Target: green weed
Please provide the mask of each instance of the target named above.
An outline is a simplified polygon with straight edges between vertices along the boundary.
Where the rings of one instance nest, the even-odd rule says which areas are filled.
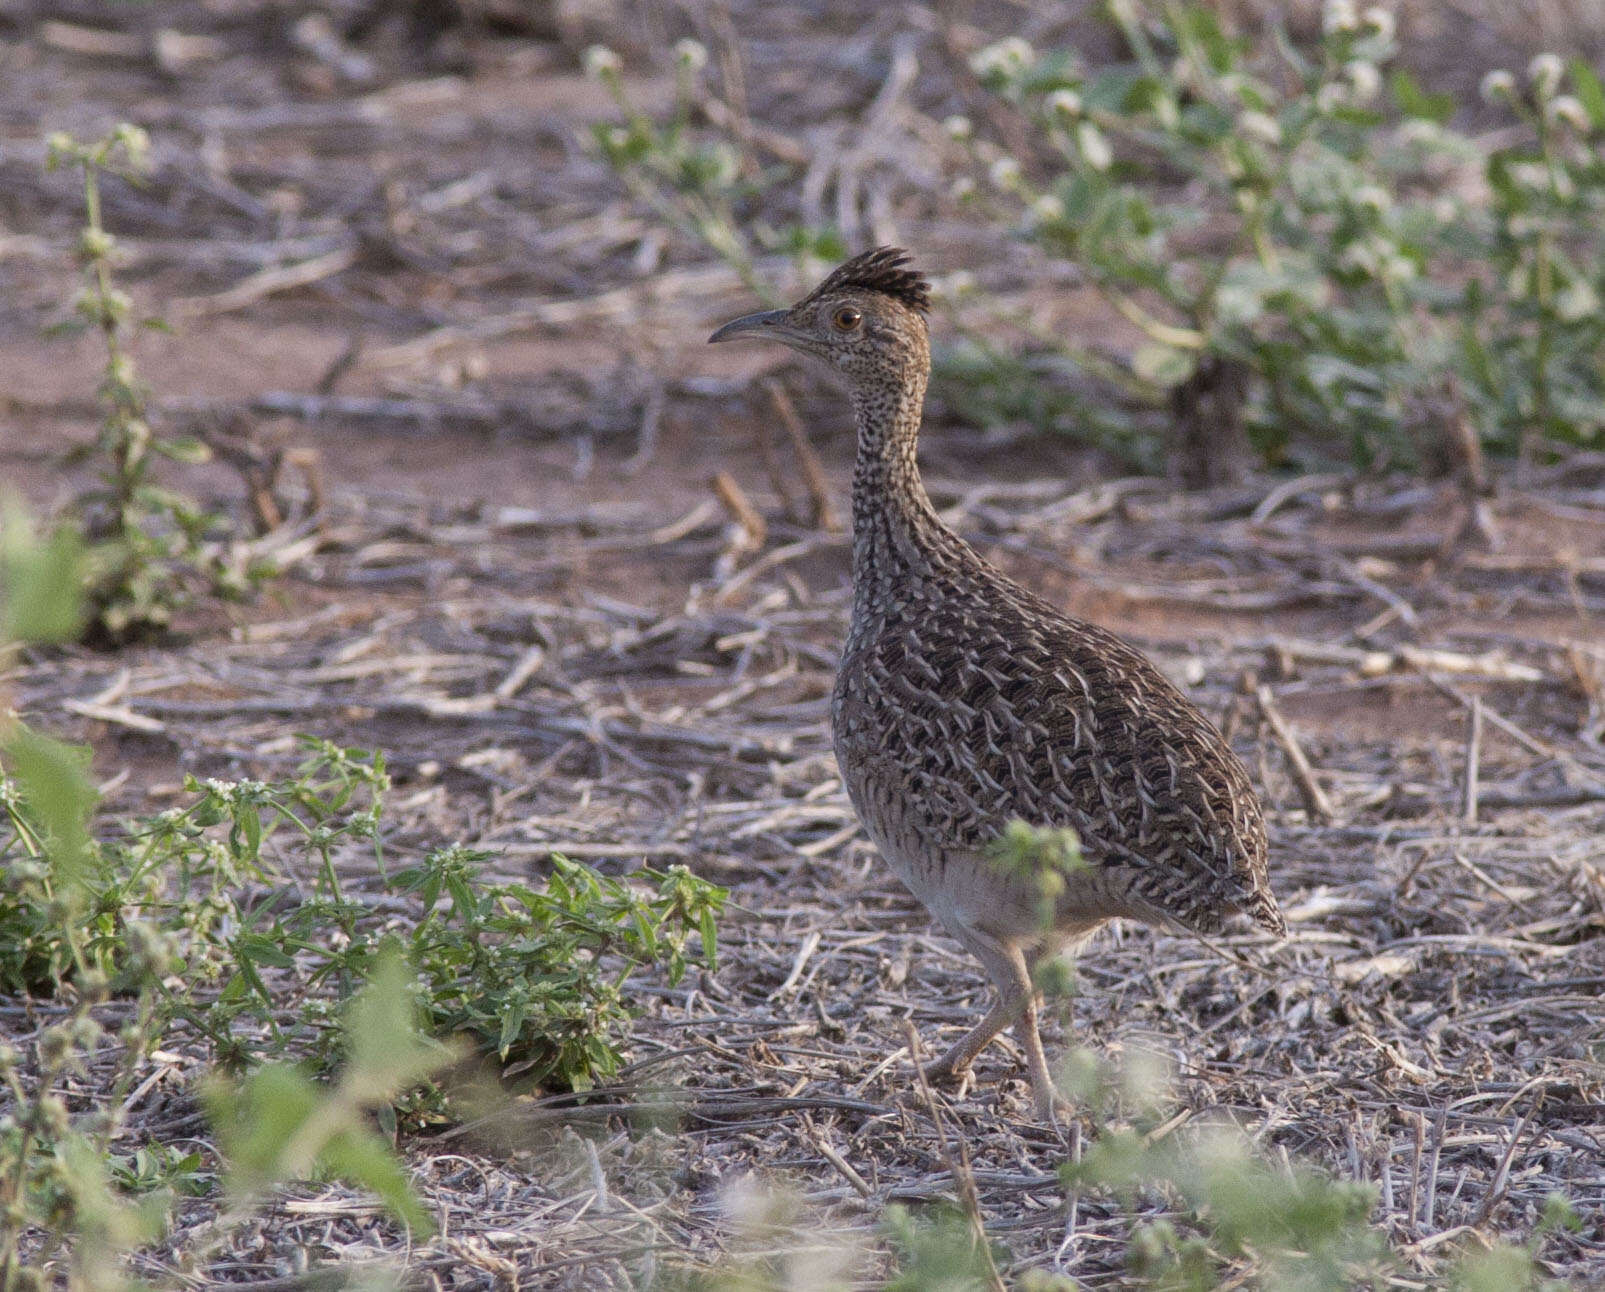
[[[592,128],[591,144],[637,198],[669,226],[714,251],[759,297],[772,300],[772,288],[756,274],[755,259],[764,252],[787,252],[801,260],[832,260],[845,254],[840,238],[831,231],[794,223],[776,227],[764,220],[761,200],[787,177],[787,168],[759,169],[731,137],[692,129],[692,114],[701,94],[707,51],[696,41],[682,40],[675,46],[676,88],[674,108],[666,121],[658,123],[636,106],[623,82],[619,58],[608,48],[596,46],[586,52],[586,70],[607,88],[621,114],[623,123],[599,123]]]
[[[87,602],[84,626],[91,639],[114,644],[164,629],[198,583],[228,597],[240,595],[271,572],[231,541],[228,518],[158,481],[152,470],[161,458],[192,465],[210,459],[205,442],[161,433],[149,420],[149,391],[140,379],[128,343],[134,322],[132,299],[115,285],[112,273],[116,242],[102,219],[101,180],[107,173],[137,183],[148,167],[149,139],[142,129],[124,123],[100,139],[85,144],[62,132],[48,137],[48,169],[71,168],[81,176],[85,214],[76,252],[85,278],[71,317],[56,330],[94,329],[103,341],[106,358],[97,392],[105,413],[94,446],[76,457],[92,457],[101,468],[99,484],[78,497],[75,513],[90,549],[84,578]],[[144,318],[139,327],[164,328],[159,319]]]
[[[435,1034],[467,1033],[530,1081],[581,1089],[611,1076],[621,1065],[616,1037],[630,1016],[624,983],[643,964],[661,963],[676,982],[690,963],[689,938],[696,934],[701,960],[712,965],[724,892],[677,867],[620,880],[557,856],[545,887],[483,883],[477,873],[490,854],[456,846],[431,851],[418,865],[376,876],[382,894],[414,901],[418,913],[404,923],[345,893],[340,859],[365,848],[377,855],[387,777],[381,755],[307,739],[308,756],[293,776],[275,782],[188,779],[189,803],[138,821],[104,840],[79,839],[73,906],[61,903],[60,849],[38,843],[55,835],[35,823],[44,804],[18,767],[0,773],[0,798],[16,812],[10,839],[0,833],[0,856],[39,847],[41,853],[7,869],[0,899],[0,984],[44,996],[93,970],[117,990],[135,980],[123,963],[131,938],[157,937],[173,958],[174,976],[161,987],[163,1019],[181,1020],[206,1037],[219,1064],[243,1070],[267,1055],[291,1053],[329,1070],[339,1058],[339,1003],[371,975],[384,947],[396,940],[415,969],[426,1029]],[[25,741],[9,751],[14,765],[34,747]],[[280,1003],[288,992],[300,1006],[286,1017]],[[70,937],[60,920],[69,908],[76,918]]]
[[[430,1227],[373,1115],[393,1130],[395,1109],[464,1048],[430,1038],[463,1034],[537,1081],[582,1089],[618,1071],[620,1034],[632,1013],[623,984],[640,966],[660,962],[675,981],[695,958],[712,965],[724,892],[678,868],[617,880],[557,857],[545,887],[480,882],[484,854],[457,847],[434,851],[417,866],[387,876],[379,849],[387,777],[382,756],[312,739],[295,775],[276,781],[188,780],[185,804],[96,837],[88,754],[8,721],[0,734],[0,991],[55,1001],[55,1021],[38,1032],[27,1053],[0,1044],[0,1292],[32,1292],[59,1274],[74,1292],[123,1288],[122,1254],[160,1234],[177,1196],[210,1191],[215,1173],[209,1155],[154,1143],[125,1145],[123,1105],[154,1049],[185,1029],[207,1041],[218,1068],[204,1090],[232,1203],[220,1230],[243,1218],[265,1190],[282,1181],[330,1174],[374,1192],[398,1219],[423,1232]],[[16,639],[71,636],[83,580],[71,537],[37,541],[14,515],[0,525],[0,621]],[[340,873],[357,851],[372,852],[386,907],[349,894]],[[92,1072],[98,1094],[93,1106],[73,1112],[57,1091]],[[398,900],[417,908],[401,919]]]
[[[1319,44],[1307,49],[1279,37],[1260,49],[1227,31],[1215,12],[1201,5],[1110,0],[1106,8],[1131,61],[1089,69],[1074,49],[1039,52],[1014,39],[981,50],[973,64],[983,83],[1033,125],[1032,164],[955,127],[986,179],[974,187],[976,209],[1016,226],[1051,254],[1069,260],[1142,337],[1108,390],[1111,402],[1166,407],[1181,427],[1203,418],[1226,440],[1237,421],[1268,459],[1345,445],[1358,463],[1417,456],[1416,424],[1465,412],[1485,443],[1532,456],[1546,439],[1593,442],[1605,423],[1605,383],[1598,302],[1605,264],[1599,217],[1605,201],[1605,90],[1588,66],[1546,55],[1535,61],[1524,90],[1505,72],[1484,83],[1489,99],[1512,110],[1518,141],[1488,152],[1452,128],[1455,100],[1388,66],[1397,53],[1388,12],[1330,3]],[[1105,377],[1111,356],[1060,343],[1052,352]],[[1467,196],[1485,184],[1491,200]]]

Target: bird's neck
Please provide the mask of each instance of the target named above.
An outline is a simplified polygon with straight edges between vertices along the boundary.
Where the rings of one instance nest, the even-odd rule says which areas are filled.
[[[958,541],[938,518],[922,483],[915,456],[929,370],[913,363],[900,379],[862,384],[851,392],[859,434],[853,481],[853,572],[857,597],[879,595],[879,586],[889,579],[931,572],[949,546]]]

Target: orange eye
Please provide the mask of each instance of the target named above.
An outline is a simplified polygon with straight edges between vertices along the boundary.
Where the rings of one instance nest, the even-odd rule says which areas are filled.
[[[862,320],[861,312],[856,308],[849,306],[842,306],[835,311],[832,317],[833,324],[839,330],[845,332],[851,331],[859,326]]]

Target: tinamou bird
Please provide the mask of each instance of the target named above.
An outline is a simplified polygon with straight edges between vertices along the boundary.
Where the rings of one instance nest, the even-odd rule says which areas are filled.
[[[792,307],[747,315],[722,326],[710,339],[767,338],[823,360],[844,379],[856,415],[857,447],[852,483],[852,610],[831,704],[833,744],[845,785],[864,829],[901,880],[984,967],[999,996],[985,1016],[926,1071],[935,1077],[960,1074],[1001,1030],[1013,1024],[1026,1058],[1038,1117],[1051,1121],[1058,1098],[1039,1037],[1036,970],[1048,958],[1076,950],[1109,919],[1120,917],[1207,934],[1236,912],[1279,935],[1286,927],[1268,883],[1264,816],[1246,770],[1215,726],[1140,652],[1105,629],[1067,616],[986,562],[938,517],[922,484],[915,454],[929,372],[928,283],[898,248],[880,248],[849,260]],[[1045,912],[1041,884],[998,863],[998,842],[1013,822],[1075,831],[1085,864],[1068,872]]]

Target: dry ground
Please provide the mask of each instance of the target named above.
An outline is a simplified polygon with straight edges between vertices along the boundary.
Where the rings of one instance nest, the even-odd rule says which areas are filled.
[[[243,406],[261,443],[315,449],[322,513],[296,472],[286,479],[290,573],[249,609],[199,609],[172,644],[30,657],[6,679],[20,710],[42,725],[90,741],[119,812],[165,807],[182,773],[267,776],[291,767],[297,730],[387,750],[397,777],[391,856],[458,838],[496,850],[503,874],[536,875],[553,850],[613,868],[674,859],[733,889],[719,972],[672,990],[646,979],[628,1079],[600,1105],[527,1100],[498,1120],[401,1145],[443,1232],[415,1248],[364,1200],[338,1188],[298,1187],[191,1269],[204,1200],[135,1267],[152,1280],[294,1286],[307,1263],[390,1258],[439,1287],[622,1287],[731,1249],[862,1250],[856,1278],[883,1266],[875,1227],[887,1202],[951,1196],[943,1139],[966,1142],[987,1224],[1018,1262],[1117,1287],[1129,1214],[1107,1197],[1068,1203],[1054,1171],[1078,1142],[1032,1126],[1014,1051],[990,1048],[969,1091],[939,1093],[936,1116],[911,1084],[905,1019],[934,1051],[985,1007],[980,974],[896,886],[856,830],[828,749],[825,701],[846,607],[846,541],[808,521],[798,466],[759,377],[783,380],[812,432],[838,511],[851,449],[843,403],[816,375],[772,355],[704,352],[698,338],[749,299],[693,247],[660,235],[576,140],[609,106],[577,70],[576,47],[600,35],[624,44],[638,92],[661,102],[665,44],[690,31],[740,58],[753,117],[809,151],[849,146],[902,38],[922,71],[860,166],[863,238],[895,235],[939,271],[968,267],[997,298],[1032,304],[1048,326],[1108,325],[996,235],[958,222],[917,144],[963,97],[963,53],[1025,11],[793,6],[555,8],[550,30],[472,31],[422,49],[384,15],[354,51],[371,69],[312,54],[289,35],[304,7],[231,0],[103,12],[89,3],[0,4],[0,475],[44,508],[76,487],[55,456],[92,433],[93,347],[39,337],[71,291],[72,189],[41,171],[40,125],[88,133],[125,116],[153,130],[159,165],[147,186],[107,194],[132,291],[178,329],[140,344],[142,367],[174,420]],[[1460,1242],[1529,1232],[1547,1191],[1561,1189],[1585,1215],[1584,1231],[1545,1248],[1553,1270],[1605,1286],[1605,884],[1599,840],[1605,827],[1605,459],[1580,455],[1492,503],[1499,547],[1454,546],[1460,506],[1447,486],[1336,476],[1177,496],[1155,481],[1112,480],[1098,455],[1021,433],[987,438],[938,420],[925,453],[938,504],[992,557],[1066,606],[1130,635],[1225,724],[1265,790],[1289,941],[1227,940],[1233,960],[1145,928],[1107,932],[1080,967],[1081,992],[1049,1043],[1169,1055],[1179,1120],[1231,1116],[1263,1146],[1381,1186],[1376,1219],[1401,1249],[1400,1286],[1428,1285]],[[206,1134],[189,1092],[196,1062],[180,1056],[144,1090],[130,1132],[177,1141]],[[726,470],[767,519],[762,537],[742,529],[708,485]],[[157,57],[159,26],[219,42],[187,60]],[[214,466],[192,486],[240,506],[235,475]],[[0,1012],[13,1040],[50,1014]],[[1038,6],[1028,22],[1050,39],[1060,10]],[[764,1190],[789,1195],[752,1226]],[[124,40],[86,50],[86,28]],[[295,286],[274,271],[315,262]]]

